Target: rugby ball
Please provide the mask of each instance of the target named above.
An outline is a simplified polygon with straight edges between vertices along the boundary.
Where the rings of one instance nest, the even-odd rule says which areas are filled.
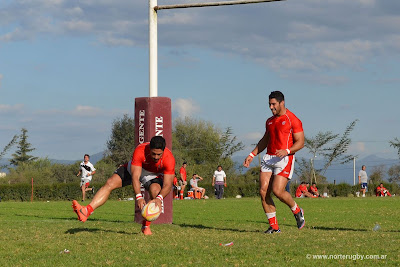
[[[149,202],[151,203],[147,203],[143,208],[141,213],[144,219],[145,219],[148,221],[153,221],[157,219],[160,215],[161,213],[161,209],[153,202]]]

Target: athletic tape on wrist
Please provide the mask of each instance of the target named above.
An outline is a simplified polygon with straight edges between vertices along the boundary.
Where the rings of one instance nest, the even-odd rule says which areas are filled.
[[[291,154],[291,153],[290,149],[286,149],[287,153],[290,154]]]
[[[249,155],[251,158],[254,158],[255,156],[251,151]]]
[[[136,194],[136,200],[143,199],[143,195],[140,193],[138,194]]]
[[[163,196],[159,194],[159,196],[158,194],[156,198],[160,199],[161,201],[161,213],[164,213]]]

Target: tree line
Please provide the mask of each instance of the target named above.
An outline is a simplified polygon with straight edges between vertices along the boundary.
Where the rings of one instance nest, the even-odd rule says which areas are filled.
[[[246,170],[240,166],[236,166],[232,158],[233,154],[242,150],[244,146],[233,133],[232,128],[221,129],[210,122],[187,117],[176,119],[173,124],[172,137],[172,151],[175,157],[178,169],[184,161],[188,162],[187,172],[190,178],[192,173],[197,173],[211,181],[212,174],[218,165],[222,165],[228,177],[231,184],[258,183],[259,165]],[[31,178],[35,179],[36,183],[46,184],[78,182],[76,175],[78,169],[79,161],[70,165],[53,163],[47,158],[38,158],[29,154],[36,149],[28,142],[28,130],[22,127],[20,135],[15,135],[9,143],[5,146],[0,154],[0,160],[15,144],[17,148],[10,161],[11,167],[7,176],[0,179],[0,184],[29,183]],[[354,120],[346,128],[342,135],[331,131],[320,132],[313,136],[305,138],[305,146],[312,158],[316,156],[324,159],[324,166],[320,169],[316,169],[312,161],[302,158],[296,159],[297,165],[294,171],[301,181],[314,181],[318,184],[326,183],[327,179],[324,175],[333,162],[343,164],[353,159],[354,155],[349,155],[347,151],[351,142],[350,135],[358,120]],[[94,178],[96,182],[105,182],[119,165],[131,160],[134,144],[134,119],[126,114],[112,122],[111,132],[106,144],[106,149],[103,159],[96,163],[97,172]],[[400,165],[394,165],[388,171],[390,182],[400,182]],[[385,175],[381,168],[374,169],[370,177],[376,182]],[[396,138],[390,142],[390,146],[398,150],[400,160],[400,140]]]

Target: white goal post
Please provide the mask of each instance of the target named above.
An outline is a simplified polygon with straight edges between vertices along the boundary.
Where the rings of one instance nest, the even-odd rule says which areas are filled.
[[[229,5],[250,4],[268,2],[272,2],[285,1],[283,0],[239,0],[227,1],[199,3],[182,4],[170,5],[157,5],[157,0],[149,0],[149,93],[150,97],[158,97],[158,50],[157,39],[158,35],[157,30],[157,11],[165,9],[191,8],[196,7],[201,7],[222,6]]]

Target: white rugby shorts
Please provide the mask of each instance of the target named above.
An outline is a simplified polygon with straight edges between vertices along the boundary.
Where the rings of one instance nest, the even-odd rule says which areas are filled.
[[[149,181],[156,178],[163,178],[163,174],[159,173],[156,173],[150,172],[142,168],[142,170],[141,175],[139,180],[143,185]]]
[[[271,172],[274,174],[272,175],[277,175],[285,177],[289,179],[291,179],[293,174],[294,168],[295,156],[293,155],[289,155],[282,158],[278,157],[278,156],[266,154],[266,156],[265,154],[261,163],[261,172]]]

